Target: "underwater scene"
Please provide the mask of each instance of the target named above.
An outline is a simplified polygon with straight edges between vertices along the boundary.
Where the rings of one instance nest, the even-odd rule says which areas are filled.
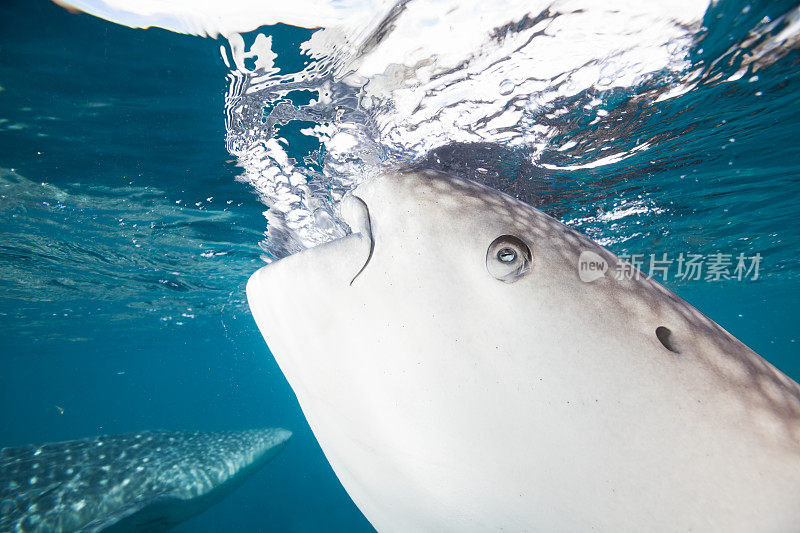
[[[7,0],[0,4],[0,526],[0,531],[587,531],[796,531],[800,526],[800,334],[794,315],[800,294],[800,7],[797,1],[679,0],[670,3],[577,0],[480,2],[451,0],[152,2],[117,0]]]

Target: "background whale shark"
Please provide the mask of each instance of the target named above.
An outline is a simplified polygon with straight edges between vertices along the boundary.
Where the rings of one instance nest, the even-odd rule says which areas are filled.
[[[146,431],[0,449],[0,531],[33,532],[164,531],[215,504],[281,451],[292,433],[279,427],[228,433],[210,433],[167,431]]]

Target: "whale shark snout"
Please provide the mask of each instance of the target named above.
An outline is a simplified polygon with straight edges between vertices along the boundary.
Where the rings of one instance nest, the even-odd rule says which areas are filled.
[[[432,171],[386,173],[361,185],[354,192],[369,216],[352,235],[270,264],[253,275],[246,289],[252,312],[273,354],[286,376],[326,456],[353,500],[379,531],[585,531],[591,529],[611,531],[791,531],[800,521],[800,386],[679,297],[651,279],[602,276],[581,280],[579,262],[582,254],[609,268],[622,260],[584,236],[539,211],[501,193],[462,179]]]

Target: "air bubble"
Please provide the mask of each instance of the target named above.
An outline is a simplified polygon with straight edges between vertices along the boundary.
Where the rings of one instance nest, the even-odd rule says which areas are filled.
[[[499,91],[501,95],[507,95],[511,94],[514,90],[515,84],[509,80],[503,80],[499,86]]]

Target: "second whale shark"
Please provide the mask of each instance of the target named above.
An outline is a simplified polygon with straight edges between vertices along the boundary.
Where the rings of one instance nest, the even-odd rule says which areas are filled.
[[[55,533],[79,532],[146,532],[165,531],[214,505],[282,450],[292,433],[287,430],[275,428],[226,433],[211,433],[164,431],[147,431],[0,449],[0,531]]]

